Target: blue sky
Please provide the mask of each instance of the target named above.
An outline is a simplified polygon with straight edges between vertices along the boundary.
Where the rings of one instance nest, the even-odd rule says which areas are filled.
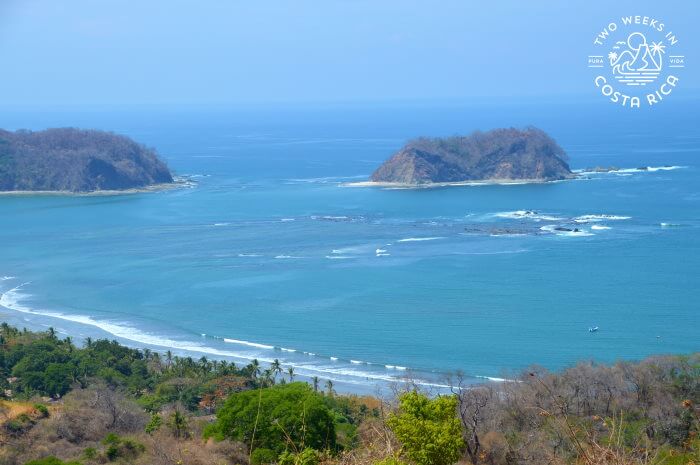
[[[691,1],[616,1],[512,0],[508,1],[316,0],[242,0],[0,0],[0,87],[4,104],[75,103],[245,103],[465,99],[496,96],[517,97],[579,95],[593,92],[585,61],[596,33],[611,19],[632,13],[663,19],[675,31],[689,60],[682,82],[684,91],[698,88],[698,71],[692,65],[695,52],[700,60],[700,2]]]

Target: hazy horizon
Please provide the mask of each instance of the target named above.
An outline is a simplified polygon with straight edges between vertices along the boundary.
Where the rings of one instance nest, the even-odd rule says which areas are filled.
[[[576,3],[576,7],[553,0],[529,4],[512,0],[488,5],[446,0],[438,5],[393,0],[381,2],[336,0],[322,3],[304,1],[287,4],[202,1],[195,6],[187,2],[156,0],[149,2],[72,0],[58,4],[47,0],[9,1],[0,4],[0,53],[9,72],[0,74],[4,105],[165,104],[218,104],[323,103],[430,101],[512,98],[516,99],[598,97],[585,63],[594,35],[612,19],[635,13],[661,19],[674,31],[692,64],[692,53],[700,45],[694,22],[700,9],[697,5],[664,4],[624,1],[611,6],[601,1]],[[682,73],[682,84],[674,93],[674,101],[696,94],[698,71],[689,65]]]

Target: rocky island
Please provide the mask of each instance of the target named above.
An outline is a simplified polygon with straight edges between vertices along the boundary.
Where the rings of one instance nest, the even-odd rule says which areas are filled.
[[[469,136],[457,136],[445,138],[420,138],[409,142],[383,164],[373,173],[369,182],[363,185],[388,185],[407,186],[464,183],[490,183],[541,182],[567,179],[575,177],[568,165],[566,153],[557,143],[542,130],[532,127],[521,129],[513,128],[497,129],[486,132],[476,132]]]
[[[0,192],[18,192],[33,191],[81,193],[107,191],[120,191],[149,188],[159,185],[169,185],[173,183],[173,176],[164,162],[159,159],[155,151],[135,142],[127,137],[104,131],[69,128],[36,131],[20,130],[13,132],[0,129]]]

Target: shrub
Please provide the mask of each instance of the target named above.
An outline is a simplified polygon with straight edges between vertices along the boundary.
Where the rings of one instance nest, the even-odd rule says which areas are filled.
[[[107,447],[104,454],[109,461],[114,461],[120,458],[126,459],[128,461],[134,459],[145,451],[145,446],[133,440],[126,438],[122,438],[115,434],[109,433],[102,442]]]
[[[405,456],[418,465],[451,465],[459,460],[465,447],[460,422],[456,415],[457,407],[457,399],[453,396],[430,399],[426,396],[415,392],[410,392],[400,396],[399,412],[390,416],[386,422],[402,444]]]
[[[229,438],[262,448],[270,449],[278,453],[290,448],[301,450],[310,447],[317,450],[337,450],[335,425],[332,413],[320,394],[316,393],[305,383],[297,382],[251,391],[232,394],[221,409],[217,413],[217,421],[206,429],[204,437]]]
[[[263,448],[256,448],[252,453],[250,457],[250,461],[252,465],[266,465],[271,464],[276,462],[278,454],[274,451],[269,449]]]
[[[279,457],[278,462],[279,465],[318,465],[320,461],[320,454],[314,449],[308,448],[299,453],[294,453],[287,451],[283,452]]]
[[[34,409],[39,413],[41,418],[47,418],[49,415],[49,411],[47,407],[45,405],[41,404],[34,404]]]
[[[149,434],[153,434],[155,432],[159,430],[162,425],[162,418],[158,413],[153,413],[150,420],[145,427],[145,432]]]
[[[33,420],[25,413],[19,415],[13,419],[5,423],[5,429],[11,434],[15,435],[19,435],[29,430],[34,424]]]
[[[94,460],[97,456],[97,450],[93,447],[88,447],[86,448],[85,448],[82,455],[84,459],[90,460]]]

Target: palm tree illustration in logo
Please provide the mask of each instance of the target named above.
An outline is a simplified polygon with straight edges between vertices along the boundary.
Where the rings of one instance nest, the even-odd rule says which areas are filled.
[[[635,32],[629,35],[626,41],[618,41],[608,56],[613,74],[619,82],[632,86],[644,85],[655,80],[661,71],[663,63],[662,56],[665,52],[665,47],[661,42],[652,42],[651,47],[643,33]]]

